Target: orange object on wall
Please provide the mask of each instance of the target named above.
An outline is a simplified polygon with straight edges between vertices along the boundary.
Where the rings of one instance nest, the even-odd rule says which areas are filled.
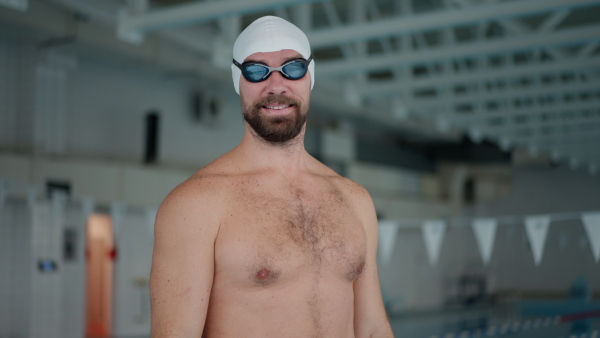
[[[114,246],[112,221],[109,215],[102,214],[93,214],[88,218],[87,231],[87,241],[86,254],[87,262],[86,307],[86,337],[108,337],[111,335],[112,315],[113,256],[111,258],[111,252],[116,252]]]

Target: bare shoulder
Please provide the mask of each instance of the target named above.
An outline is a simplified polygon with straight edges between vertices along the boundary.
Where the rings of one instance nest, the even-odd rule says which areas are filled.
[[[332,184],[338,189],[346,196],[356,200],[357,202],[362,203],[366,202],[369,203],[371,202],[371,198],[369,192],[362,186],[356,182],[348,178],[344,177],[340,175],[330,168],[319,162],[318,161],[317,171],[318,175],[324,177],[328,182]]]
[[[346,193],[355,198],[360,202],[371,202],[371,197],[369,193],[363,186],[356,182],[348,178],[343,177],[339,176],[340,186],[344,189]]]
[[[207,166],[193,175],[173,189],[164,199],[158,211],[157,218],[157,226],[164,224],[170,228],[176,224],[180,224],[181,226],[198,224],[196,220],[202,220],[202,224],[209,225],[218,224],[219,212],[219,208],[222,203],[224,196],[224,188],[227,184],[226,176]],[[167,222],[160,222],[165,220],[166,218]]]
[[[370,217],[375,214],[373,203],[370,193],[360,184],[348,178],[341,176],[331,169],[323,165],[326,169],[321,169],[321,175],[324,176],[329,183],[336,187],[337,190],[341,192],[342,195],[361,214]]]

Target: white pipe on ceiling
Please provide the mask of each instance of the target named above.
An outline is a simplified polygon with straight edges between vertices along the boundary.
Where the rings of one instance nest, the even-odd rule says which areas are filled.
[[[372,81],[367,85],[361,86],[359,90],[364,94],[370,96],[395,94],[412,89],[425,88],[434,86],[439,87],[473,82],[505,80],[517,77],[536,76],[548,74],[555,74],[566,71],[573,71],[589,69],[600,68],[600,57],[587,58],[531,64],[515,65],[504,67],[480,69],[467,72],[452,73],[441,75],[436,75],[420,78],[413,78],[408,81],[389,80],[387,81]]]
[[[498,20],[537,14],[549,11],[578,8],[578,7],[599,5],[598,0],[524,0],[518,1],[498,2],[458,9],[448,9],[429,14],[423,14],[397,18],[383,19],[366,23],[358,23],[350,25],[334,27],[313,32],[308,35],[312,48],[316,49],[332,45],[337,45],[359,40],[365,40],[388,36],[396,36],[423,31],[428,31],[461,25],[473,24],[493,20]]]
[[[79,12],[86,13],[106,25],[113,26],[117,25],[117,8],[111,8],[110,2],[98,2],[90,3],[89,1],[77,0],[45,0]],[[211,37],[204,32],[197,30],[193,31],[185,30],[167,31],[161,33],[161,35],[191,50],[199,53],[208,54],[212,53],[214,49],[212,43],[206,43]]]
[[[147,13],[134,15],[130,14],[125,14],[119,21],[119,30],[123,32],[140,34],[161,29],[170,28],[191,24],[196,24],[216,20],[229,16],[246,14],[259,12],[282,7],[292,6],[327,0],[243,0],[238,1],[197,2],[174,6],[164,9],[151,11]]]

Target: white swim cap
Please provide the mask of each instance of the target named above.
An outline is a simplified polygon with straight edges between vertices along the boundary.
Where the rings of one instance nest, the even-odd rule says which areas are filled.
[[[264,52],[273,52],[287,49],[294,50],[301,54],[304,59],[308,59],[311,55],[311,49],[306,35],[297,27],[291,23],[278,17],[272,16],[265,16],[256,20],[241,32],[234,44],[233,51],[233,58],[240,64],[244,62],[247,57],[255,53]],[[241,77],[241,70],[233,64],[231,66],[234,85],[236,91],[239,95],[239,84]],[[309,64],[308,70],[311,77],[311,90],[314,85],[314,59]]]

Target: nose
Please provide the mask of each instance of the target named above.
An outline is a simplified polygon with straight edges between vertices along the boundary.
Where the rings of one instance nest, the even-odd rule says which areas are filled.
[[[286,92],[287,88],[286,83],[287,79],[278,71],[273,71],[270,75],[266,82],[266,89],[269,94],[281,94]]]

